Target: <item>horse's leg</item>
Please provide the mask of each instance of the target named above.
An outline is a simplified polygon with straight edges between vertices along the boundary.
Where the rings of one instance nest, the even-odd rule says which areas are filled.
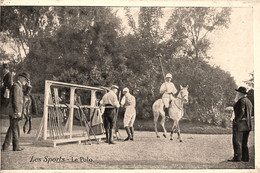
[[[179,120],[177,123],[177,132],[179,141],[182,142],[182,140],[180,135],[180,131]]]
[[[23,131],[25,134],[26,129],[27,121],[28,123],[28,118],[26,114],[24,114],[25,118],[25,122],[23,127]]]
[[[29,115],[29,129],[27,133],[28,134],[30,134],[31,130],[31,127],[32,115]]]
[[[161,123],[160,123],[164,131],[163,135],[166,139],[167,130],[166,132],[165,123],[165,114],[162,114],[162,116]]]
[[[154,128],[157,138],[161,137],[160,136],[159,137],[157,127],[157,123],[159,116],[159,112],[158,111],[154,111],[153,113],[154,117]]]
[[[175,121],[173,123],[172,130],[170,136],[170,140],[173,140],[173,136],[174,130],[175,130],[177,125],[176,124],[177,121],[176,120],[172,120]]]

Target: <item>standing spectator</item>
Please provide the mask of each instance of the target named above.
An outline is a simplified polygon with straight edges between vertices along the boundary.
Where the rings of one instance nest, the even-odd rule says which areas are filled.
[[[2,111],[0,112],[6,113],[6,109],[10,101],[10,90],[13,82],[12,81],[12,74],[9,70],[9,64],[5,63],[3,65],[3,79],[2,77],[3,81],[2,84],[3,84],[1,88],[1,109]]]
[[[247,93],[246,88],[244,87],[239,87],[239,88],[235,90],[237,91],[235,100],[236,102],[234,106],[234,111],[235,117],[233,120],[233,143],[234,155],[233,159],[227,161],[238,162],[242,161],[246,162],[249,162],[248,142],[249,133],[251,129],[251,124],[252,106],[251,101],[246,97]]]
[[[119,87],[115,85],[112,85],[111,88],[111,90],[103,96],[102,100],[100,101],[100,105],[103,106],[105,106],[104,117],[104,124],[106,135],[106,142],[108,142],[110,144],[115,144],[113,141],[113,135],[112,131],[115,127],[114,128],[115,122],[115,117],[116,111],[120,106],[116,93],[117,93]]]
[[[135,97],[129,93],[129,89],[128,88],[124,88],[123,91],[124,96],[121,101],[121,106],[125,107],[126,108],[124,116],[124,126],[128,136],[125,140],[126,141],[130,139],[131,140],[133,140],[134,134],[134,129],[133,125],[136,117],[136,109],[135,111],[136,102]]]
[[[14,84],[11,89],[11,97],[12,111],[11,109],[9,113],[10,121],[10,125],[6,135],[4,143],[2,147],[2,150],[7,150],[10,144],[10,143],[12,139],[13,147],[13,151],[20,151],[24,150],[20,147],[19,142],[19,120],[21,120],[23,108],[23,95],[24,97],[22,86],[25,86],[30,80],[30,75],[27,73],[22,73],[18,75],[18,81],[15,83]]]

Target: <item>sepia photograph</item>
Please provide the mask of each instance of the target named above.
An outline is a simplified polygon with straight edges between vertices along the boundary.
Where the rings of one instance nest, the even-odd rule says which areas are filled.
[[[1,172],[19,171],[49,171],[53,172],[92,171],[126,171],[141,172],[187,171],[252,172],[259,171],[258,158],[257,123],[255,116],[257,112],[255,89],[258,94],[257,73],[257,42],[259,42],[259,23],[256,19],[259,15],[259,4],[255,1],[233,1],[229,3],[225,1],[162,1],[129,1],[93,2],[41,1],[32,3],[28,0],[24,1],[1,0],[0,15],[0,88]]]

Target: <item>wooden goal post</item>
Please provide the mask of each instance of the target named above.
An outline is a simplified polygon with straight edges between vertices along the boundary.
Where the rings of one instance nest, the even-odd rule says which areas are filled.
[[[74,102],[75,90],[85,90],[90,91],[91,94],[90,99],[90,105],[82,105],[79,107],[84,108],[89,108],[90,110],[90,115],[95,109],[99,109],[98,105],[96,105],[96,92],[99,91],[103,92],[107,90],[102,87],[94,87],[82,85],[67,83],[55,81],[46,80],[45,82],[44,105],[43,112],[43,116],[41,121],[40,126],[37,132],[35,140],[35,143],[38,144],[49,146],[55,146],[60,143],[75,142],[81,143],[81,141],[86,140],[87,140],[85,136],[77,137],[73,137],[74,134],[73,129],[73,121],[74,111],[75,107],[77,110],[78,106],[79,105],[75,105]],[[50,127],[49,128],[48,122],[50,118],[48,118],[50,113],[49,110],[54,107],[59,108],[65,107],[69,109],[69,116],[66,123],[65,127],[58,127],[56,124],[56,129],[59,128],[63,128],[62,130],[66,132],[64,137],[55,139],[51,138],[48,132]],[[52,96],[51,91],[51,89],[56,87],[69,88],[70,90],[70,100],[68,105],[62,104],[57,104],[50,102],[51,96]],[[98,139],[104,138],[106,136],[102,135],[98,135]],[[57,94],[57,89],[56,91],[56,96]],[[97,111],[95,112],[99,112],[101,111]]]

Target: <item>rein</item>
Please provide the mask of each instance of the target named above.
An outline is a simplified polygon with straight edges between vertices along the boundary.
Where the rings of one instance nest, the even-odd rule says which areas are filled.
[[[182,111],[183,111],[183,107],[181,107],[176,104],[176,100],[174,100],[174,103],[176,107]],[[181,102],[183,102],[183,98],[185,97],[181,97],[177,96],[176,99],[180,99]],[[178,95],[179,95],[181,91],[179,91]]]
[[[183,111],[183,108],[180,107],[176,104],[176,101],[174,101],[175,106],[182,111]],[[179,98],[180,100],[181,98]],[[181,101],[183,101],[181,100]],[[177,97],[178,98],[178,97]]]

